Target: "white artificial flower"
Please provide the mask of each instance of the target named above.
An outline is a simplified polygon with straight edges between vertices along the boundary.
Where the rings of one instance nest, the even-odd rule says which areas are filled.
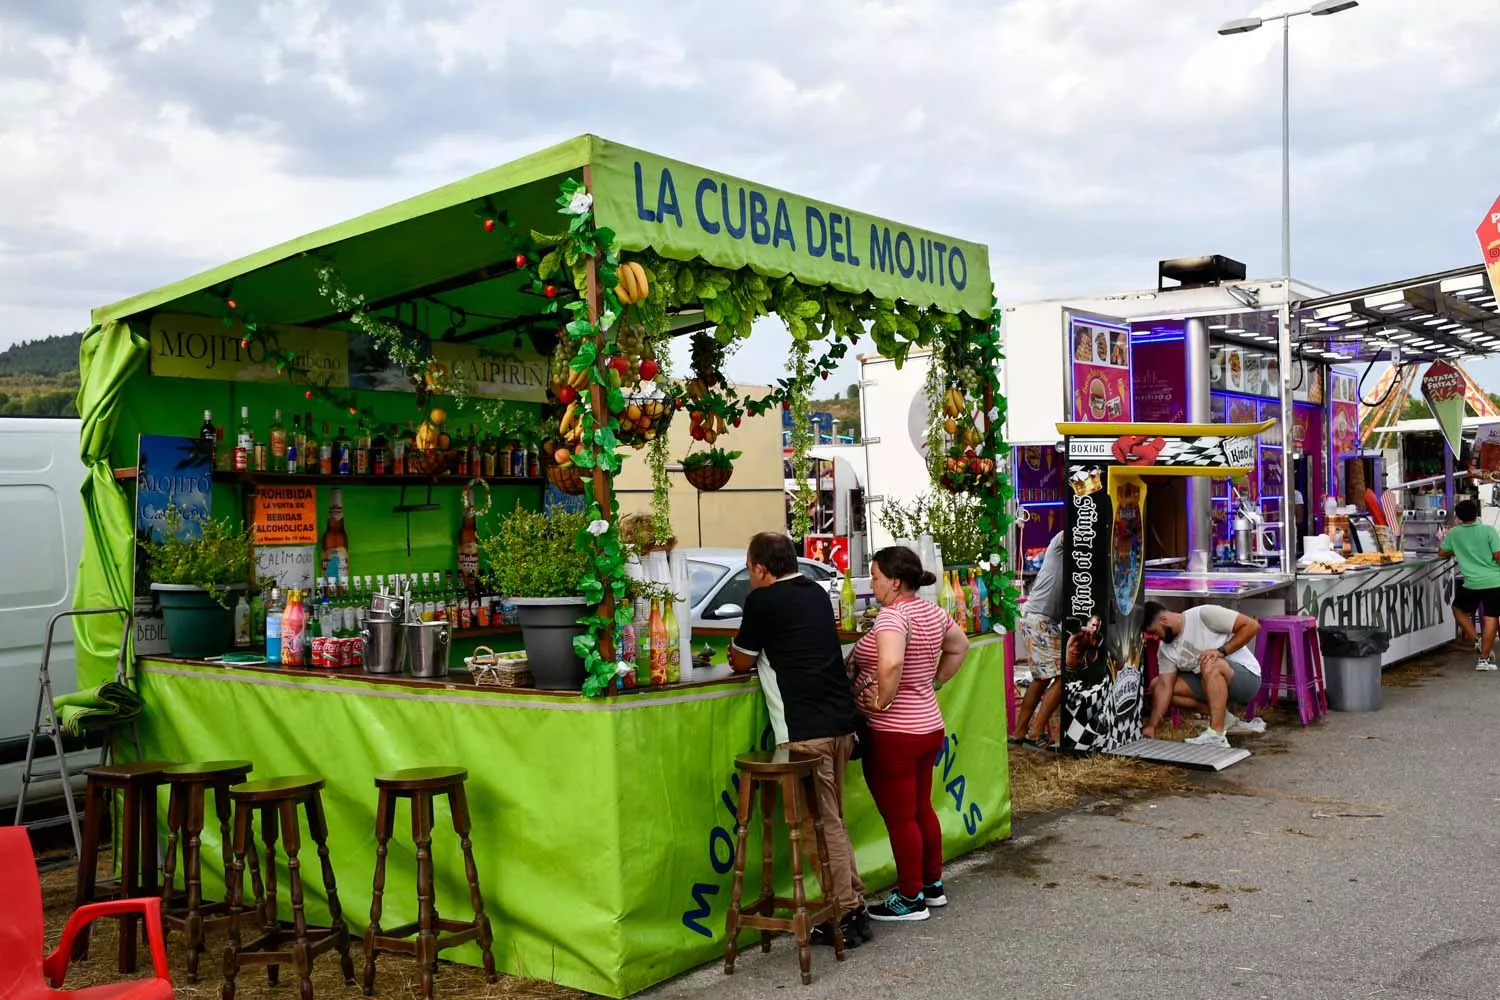
[[[567,209],[568,213],[574,215],[583,215],[589,212],[593,203],[593,195],[581,189],[572,196]]]
[[[1001,556],[997,553],[992,553],[989,557],[988,562],[993,566],[998,567],[1001,563]]]
[[[615,672],[617,676],[625,676],[633,669],[633,665],[629,664],[624,661],[617,661],[617,664]]]
[[[603,519],[598,519],[591,522],[588,526],[589,533],[597,537],[606,533],[609,529],[609,522]]]
[[[606,331],[612,328],[615,324],[618,317],[616,313],[606,309],[600,316],[600,328]]]

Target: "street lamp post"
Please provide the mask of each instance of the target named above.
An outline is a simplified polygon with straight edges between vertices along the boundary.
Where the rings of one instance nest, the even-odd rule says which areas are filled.
[[[1295,540],[1293,532],[1300,527],[1292,522],[1295,517],[1293,463],[1292,459],[1294,415],[1291,394],[1291,308],[1292,284],[1290,188],[1289,61],[1289,25],[1293,17],[1308,14],[1319,16],[1335,14],[1358,6],[1358,0],[1319,0],[1307,8],[1264,17],[1241,18],[1226,23],[1217,30],[1220,35],[1231,35],[1255,31],[1267,21],[1281,20],[1283,29],[1282,44],[1282,148],[1281,225],[1283,295],[1278,326],[1278,349],[1280,384],[1280,397],[1282,507],[1281,572],[1289,576],[1294,573]]]

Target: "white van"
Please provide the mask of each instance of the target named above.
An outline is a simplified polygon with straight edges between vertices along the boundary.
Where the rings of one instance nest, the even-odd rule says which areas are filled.
[[[71,608],[82,547],[82,513],[80,490],[86,474],[80,456],[80,419],[0,418],[0,822],[8,822],[19,791],[27,739],[36,707],[38,673],[47,624],[53,615]],[[50,664],[55,695],[77,690],[71,620],[58,623]],[[56,797],[62,789],[54,782],[34,782],[27,801]],[[85,766],[98,758],[96,752],[69,753],[70,768]],[[51,740],[38,748],[38,756],[52,757]]]

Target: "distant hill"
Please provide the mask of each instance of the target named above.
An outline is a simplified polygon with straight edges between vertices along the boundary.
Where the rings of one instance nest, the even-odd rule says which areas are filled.
[[[78,358],[82,334],[74,333],[38,340],[20,342],[0,352],[0,416],[77,416],[74,400],[79,384]]]

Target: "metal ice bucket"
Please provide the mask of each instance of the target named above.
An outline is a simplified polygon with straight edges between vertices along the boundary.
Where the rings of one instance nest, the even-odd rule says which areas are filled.
[[[413,677],[431,679],[447,679],[448,669],[450,635],[448,622],[430,622],[408,622],[401,625],[409,671]]]
[[[401,673],[404,638],[398,619],[382,617],[368,617],[362,620],[362,637],[365,643],[364,662],[364,672],[372,674],[397,674]]]

